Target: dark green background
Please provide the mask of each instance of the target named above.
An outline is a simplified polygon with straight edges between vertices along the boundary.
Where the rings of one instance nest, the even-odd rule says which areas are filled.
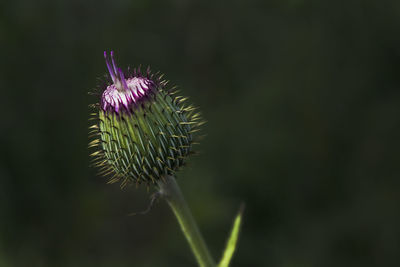
[[[400,156],[400,1],[392,1],[238,1],[130,1],[126,0],[106,1],[2,1],[0,8],[0,267],[127,266],[197,266],[173,215],[165,203],[159,202],[148,215],[128,217],[128,213],[145,209],[150,199],[145,188],[120,190],[117,185],[105,185],[106,178],[96,176],[96,170],[89,168],[87,141],[89,104],[99,100],[88,95],[106,71],[102,51],[113,49],[121,67],[144,65],[160,71],[201,109],[208,122],[203,131],[207,136],[199,147],[201,154],[191,159],[189,166],[178,174],[179,181],[214,256],[219,259],[233,218],[241,201],[246,203],[243,231],[232,266],[316,267],[339,266],[400,266]]]

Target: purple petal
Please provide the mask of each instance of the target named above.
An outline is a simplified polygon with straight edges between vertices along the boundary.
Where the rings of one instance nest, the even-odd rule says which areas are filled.
[[[116,74],[111,67],[110,63],[109,63],[106,51],[104,51],[104,56],[108,70],[112,79],[115,84],[116,81]]]

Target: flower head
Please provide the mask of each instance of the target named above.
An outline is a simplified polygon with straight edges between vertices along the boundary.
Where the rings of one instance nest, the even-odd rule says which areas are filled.
[[[188,155],[192,154],[193,134],[202,123],[199,113],[195,113],[195,108],[184,104],[185,98],[177,96],[174,88],[167,88],[167,82],[162,79],[162,75],[152,74],[149,68],[144,75],[139,69],[135,69],[132,74],[127,75],[116,65],[112,51],[109,59],[105,51],[104,56],[111,81],[103,88],[100,101],[96,106],[97,110],[93,115],[98,122],[91,127],[95,138],[88,146],[99,148],[91,155],[95,157],[96,165],[102,168],[103,173],[108,173],[113,175],[109,182],[121,181],[121,186],[133,183],[139,184],[143,182],[147,184],[153,184],[166,175],[171,175],[183,165]]]

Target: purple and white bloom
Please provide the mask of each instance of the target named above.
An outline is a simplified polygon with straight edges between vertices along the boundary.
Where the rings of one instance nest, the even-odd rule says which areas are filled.
[[[124,107],[127,111],[133,104],[137,103],[151,92],[153,92],[157,84],[145,76],[144,78],[139,72],[134,76],[126,79],[124,74],[122,70],[117,67],[114,58],[114,54],[111,50],[111,63],[109,60],[105,51],[104,55],[108,71],[113,83],[106,88],[102,95],[101,102],[101,107],[104,111],[108,110],[112,110],[118,113]]]

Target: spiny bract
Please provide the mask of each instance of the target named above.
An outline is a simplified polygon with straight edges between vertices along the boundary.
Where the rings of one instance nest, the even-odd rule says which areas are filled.
[[[104,85],[101,95],[100,103],[93,105],[96,111],[90,115],[96,122],[90,129],[91,142],[88,147],[94,147],[98,150],[91,154],[94,158],[94,165],[100,168],[101,174],[105,175],[112,174],[110,184],[121,180],[121,187],[131,184],[154,184],[166,175],[173,175],[185,162],[186,157],[192,153],[192,146],[195,142],[192,135],[203,122],[193,106],[183,104],[187,98],[176,95],[177,91],[173,88],[167,89],[167,81],[162,79],[162,75],[152,74],[149,68],[142,75],[140,68],[134,70],[132,74],[125,75],[122,70],[117,67],[114,60],[113,52],[111,50],[111,62],[104,51],[106,63],[112,82]]]

